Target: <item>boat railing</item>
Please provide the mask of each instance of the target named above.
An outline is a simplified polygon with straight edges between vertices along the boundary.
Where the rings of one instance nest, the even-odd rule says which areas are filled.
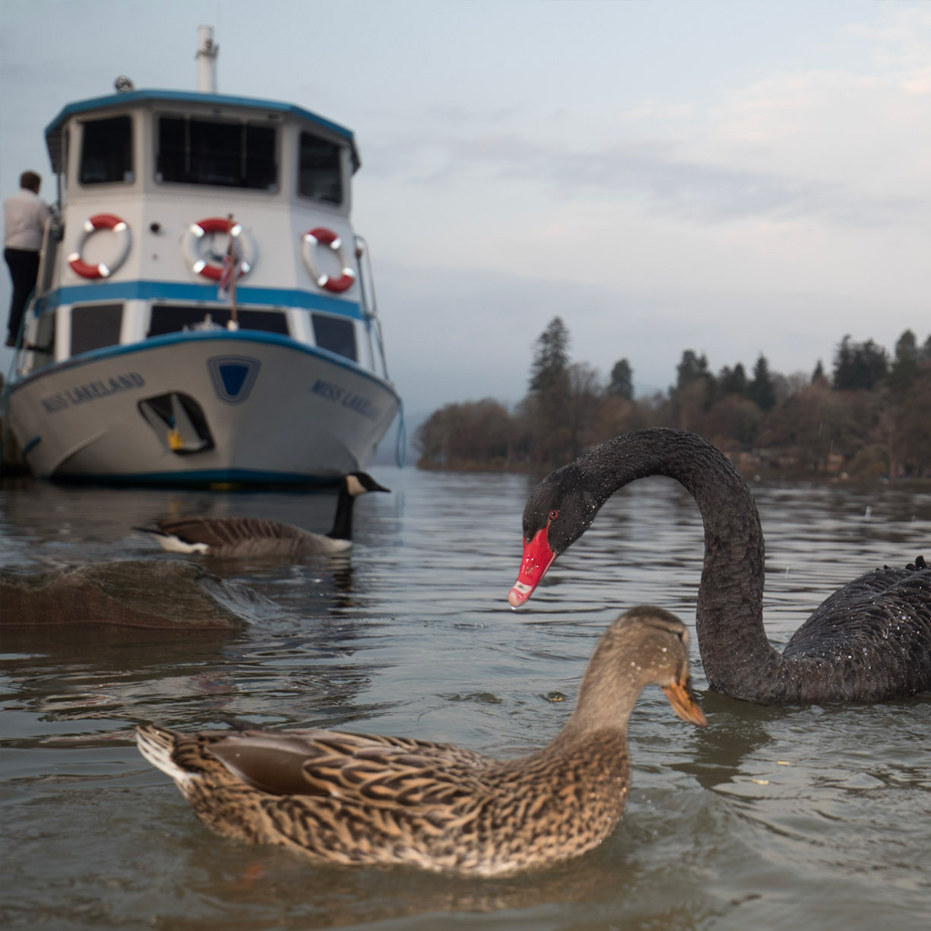
[[[40,251],[40,261],[35,292],[35,297],[42,297],[51,289],[58,249],[64,234],[64,224],[60,213],[53,211],[46,221],[43,233],[43,239]]]
[[[355,250],[359,265],[360,286],[362,310],[369,327],[378,355],[382,376],[390,382],[387,365],[380,319],[377,312],[377,303],[367,241],[361,236],[354,234]]]
[[[18,377],[49,364],[54,358],[54,331],[46,326],[44,333],[49,345],[40,345],[33,343],[26,344],[26,335],[29,321],[40,316],[45,303],[44,299],[52,286],[58,250],[64,234],[64,227],[61,214],[53,209],[53,213],[48,218],[44,226],[36,284],[31,295],[21,322],[20,331],[17,335],[12,371]]]
[[[380,319],[377,313],[377,305],[369,252],[366,240],[361,236],[354,234],[356,255],[358,260],[362,310],[367,322],[371,340],[377,349],[383,377],[390,382],[387,365]],[[398,467],[403,468],[406,461],[406,429],[403,404],[399,398],[398,425],[395,447],[395,456]],[[373,367],[376,362],[373,357]]]

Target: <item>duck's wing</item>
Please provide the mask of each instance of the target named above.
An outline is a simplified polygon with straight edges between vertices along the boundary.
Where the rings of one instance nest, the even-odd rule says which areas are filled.
[[[294,525],[267,519],[239,517],[223,518],[201,517],[164,518],[156,523],[161,534],[174,536],[189,544],[204,544],[212,549],[235,548],[257,541],[268,540],[299,541],[309,536],[307,531]]]
[[[493,762],[479,754],[460,748],[418,740],[320,730],[282,732],[248,731],[199,736],[204,742],[204,749],[241,781],[254,788],[273,795],[319,796],[389,808],[424,808],[448,806],[466,793],[476,774]]]

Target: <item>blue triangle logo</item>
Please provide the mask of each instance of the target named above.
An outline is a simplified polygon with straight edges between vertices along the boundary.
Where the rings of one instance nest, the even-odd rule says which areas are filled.
[[[234,398],[239,395],[247,376],[249,372],[249,366],[239,363],[228,363],[219,365],[219,373],[226,393],[229,397]]]
[[[219,398],[228,403],[235,404],[244,402],[248,397],[256,380],[261,364],[258,359],[248,357],[230,356],[208,358],[208,366],[215,391]]]

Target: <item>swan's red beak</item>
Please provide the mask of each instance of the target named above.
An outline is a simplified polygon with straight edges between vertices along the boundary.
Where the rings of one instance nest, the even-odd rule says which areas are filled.
[[[515,609],[527,601],[556,557],[548,542],[548,525],[537,532],[531,540],[524,541],[523,556],[518,577],[507,596],[509,604]]]

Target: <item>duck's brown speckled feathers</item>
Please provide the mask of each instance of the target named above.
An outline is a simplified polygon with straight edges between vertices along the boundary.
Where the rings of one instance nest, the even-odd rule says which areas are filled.
[[[686,630],[677,619],[658,608],[637,608],[615,622],[600,642],[584,679],[575,712],[555,740],[544,750],[520,759],[499,762],[468,750],[419,740],[318,730],[276,732],[262,731],[180,734],[149,725],[138,728],[139,748],[148,760],[172,776],[201,819],[218,833],[251,842],[287,845],[320,860],[344,864],[409,864],[428,869],[486,876],[504,874],[578,855],[598,845],[616,826],[624,807],[629,780],[626,733],[628,716],[642,687],[650,681],[662,685],[678,715],[699,725],[705,720],[689,691]]]

